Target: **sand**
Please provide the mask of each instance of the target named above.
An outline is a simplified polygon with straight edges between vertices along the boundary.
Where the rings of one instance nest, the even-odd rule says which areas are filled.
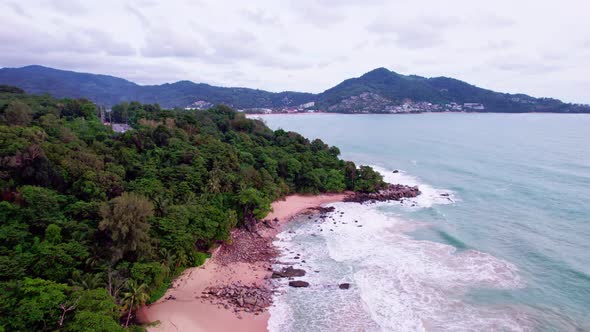
[[[270,275],[271,260],[251,263],[239,262],[233,262],[223,265],[220,252],[225,248],[219,248],[203,266],[188,269],[178,278],[174,282],[172,286],[160,300],[153,304],[143,308],[138,315],[140,320],[145,323],[159,321],[158,325],[148,327],[148,331],[160,332],[165,331],[241,331],[245,332],[256,331],[267,331],[267,325],[269,317],[268,311],[259,314],[247,313],[242,312],[237,315],[231,308],[227,309],[220,305],[212,304],[207,299],[199,298],[205,288],[215,286],[222,286],[234,282],[270,287],[268,279]],[[329,203],[341,201],[350,193],[341,194],[326,194],[311,196],[293,195],[272,204],[273,212],[266,217],[267,221],[277,219],[279,227],[265,229],[261,234],[271,240],[280,232],[281,225],[303,212]],[[170,296],[174,296],[174,300],[167,300]]]

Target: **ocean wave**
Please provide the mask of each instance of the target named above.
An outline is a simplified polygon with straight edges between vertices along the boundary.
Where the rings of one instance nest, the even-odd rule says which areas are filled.
[[[429,208],[437,204],[452,204],[460,200],[453,191],[446,189],[435,188],[428,184],[422,182],[416,177],[409,174],[402,170],[392,170],[377,166],[372,165],[371,167],[382,175],[386,182],[394,184],[401,184],[411,186],[418,186],[422,194],[414,198],[406,198],[401,201],[402,206],[413,208]]]
[[[274,304],[270,309],[271,316],[268,325],[269,331],[285,332],[290,331],[305,332],[328,331],[342,332],[347,331],[381,331],[380,325],[374,322],[365,307],[360,295],[359,289],[355,287],[347,290],[342,290],[337,286],[342,283],[354,283],[354,268],[346,264],[342,264],[329,257],[325,238],[319,235],[321,222],[317,220],[309,220],[304,217],[305,221],[291,223],[288,230],[280,233],[274,244],[281,250],[280,262],[291,264],[307,271],[306,275],[300,279],[310,283],[309,288],[301,289],[295,289],[287,286],[288,280],[275,280],[280,290],[274,297]],[[274,268],[283,268],[283,264],[277,264]],[[302,259],[295,259],[295,254],[300,255]]]
[[[486,253],[470,249],[458,250],[452,245],[413,239],[408,232],[427,225],[407,220],[384,212],[383,205],[396,203],[383,203],[368,205],[353,203],[334,203],[335,210],[323,219],[313,218],[292,226],[291,230],[280,233],[275,244],[283,251],[281,261],[293,263],[309,272],[304,279],[311,283],[310,288],[302,291],[283,288],[284,293],[276,296],[269,323],[269,331],[489,331],[529,331],[533,329],[525,313],[508,306],[493,306],[476,305],[464,300],[469,291],[477,288],[500,289],[524,288],[525,283],[515,265]],[[350,291],[333,290],[339,282],[348,282],[352,284]],[[306,262],[294,259],[295,253],[300,254]]]
[[[383,214],[376,206],[361,206],[348,203],[336,203],[336,225],[329,223],[325,225],[334,231],[324,233],[331,258],[355,267],[354,280],[360,291],[361,297],[372,317],[385,331],[406,331],[439,330],[445,331],[482,330],[526,331],[519,313],[508,309],[473,306],[461,300],[470,289],[477,288],[511,289],[524,287],[524,282],[513,264],[477,250],[457,251],[455,247],[435,242],[415,240],[402,231],[408,221]]]

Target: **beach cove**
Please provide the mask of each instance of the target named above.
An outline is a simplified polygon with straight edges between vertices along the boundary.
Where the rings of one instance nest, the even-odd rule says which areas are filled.
[[[288,222],[302,213],[312,213],[323,205],[342,201],[352,193],[324,194],[312,196],[294,195],[289,196],[272,204],[273,211],[265,218],[270,224],[260,224],[258,231],[260,235],[256,241],[258,253],[246,252],[253,247],[242,242],[253,239],[245,235],[246,230],[233,230],[231,244],[223,245],[215,250],[210,258],[201,266],[187,269],[173,282],[172,286],[160,300],[142,309],[139,315],[140,320],[145,323],[160,322],[148,327],[148,331],[266,331],[270,315],[268,311],[258,312],[235,312],[232,306],[222,304],[203,293],[206,289],[238,284],[261,289],[266,293],[272,293],[274,288],[270,281],[272,273],[272,264],[278,253],[272,242]]]

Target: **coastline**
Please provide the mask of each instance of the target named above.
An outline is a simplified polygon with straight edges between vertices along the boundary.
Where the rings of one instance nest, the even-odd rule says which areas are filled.
[[[343,201],[353,193],[347,192],[338,194],[302,195],[291,195],[272,203],[273,210],[258,227],[257,234],[238,229],[232,231],[231,235],[232,241],[217,248],[203,266],[187,269],[175,280],[162,298],[151,305],[142,308],[138,314],[139,320],[146,324],[159,321],[157,325],[148,327],[148,331],[243,331],[248,332],[267,331],[267,326],[270,315],[267,309],[253,310],[239,308],[208,294],[209,289],[220,289],[227,287],[257,289],[259,293],[272,294],[273,289],[270,279],[272,272],[272,263],[278,252],[272,244],[277,234],[281,232],[284,224],[298,215],[318,208],[325,204]],[[265,303],[265,308],[271,303]]]

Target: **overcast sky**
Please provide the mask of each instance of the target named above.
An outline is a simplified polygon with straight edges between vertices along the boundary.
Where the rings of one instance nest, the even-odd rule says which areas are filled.
[[[227,86],[244,86],[274,91],[293,90],[319,93],[347,78],[359,76],[372,69],[382,67],[404,74],[454,77],[479,86],[505,92],[521,92],[537,96],[552,96],[571,102],[590,103],[590,0],[363,0],[251,0],[247,1],[201,0],[112,0],[90,1],[55,0],[0,0],[0,67],[15,67],[36,64],[71,70],[116,75],[145,85],[184,80]]]

